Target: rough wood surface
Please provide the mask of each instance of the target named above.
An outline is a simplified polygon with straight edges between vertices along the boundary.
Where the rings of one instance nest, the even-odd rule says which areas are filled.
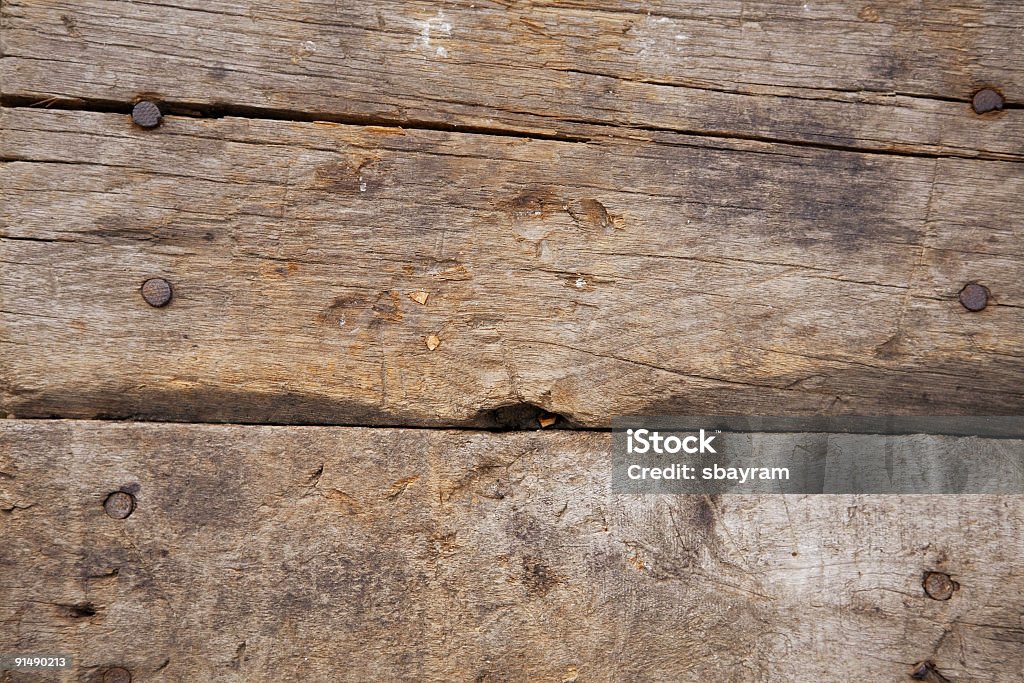
[[[1024,272],[1021,229],[1024,165],[998,161],[914,158],[660,134],[655,142],[579,143],[297,122],[171,117],[155,132],[133,128],[127,115],[19,109],[0,111],[3,202],[0,229],[0,408],[19,416],[107,416],[186,420],[493,426],[533,420],[541,407],[578,425],[605,426],[612,415],[639,413],[725,414],[853,413],[1016,414],[1024,405]],[[961,286],[976,280],[990,287],[994,301],[981,313],[968,313],[956,300]],[[148,307],[137,290],[154,275],[171,281],[175,299],[162,310]]]
[[[94,680],[108,666],[123,666],[139,681],[415,680],[420,681],[905,681],[914,664],[929,659],[950,681],[1017,681],[1024,666],[1023,505],[1019,497],[616,496],[609,493],[607,433],[556,432],[499,434],[421,430],[186,425],[0,420],[0,651],[63,651],[77,657],[73,680]],[[959,587],[947,601],[928,598],[921,585],[927,571],[949,574]],[[137,509],[125,520],[110,519],[102,506],[109,492],[132,491]]]
[[[381,0],[375,2],[178,0],[144,2],[96,0],[4,0],[0,76],[4,95],[26,101],[80,100],[95,104],[126,103],[146,94],[180,109],[222,110],[288,118],[299,116],[348,121],[392,121],[414,126],[451,126],[542,135],[590,137],[648,128],[913,153],[1020,158],[1024,149],[1024,119],[1017,110],[976,117],[967,103],[978,88],[995,85],[1018,107],[1024,92],[1024,60],[1019,49],[1024,10],[1019,3],[988,0],[805,1],[751,0],[624,2],[486,0],[446,3]]]
[[[1024,5],[993,0],[785,1],[484,0],[475,2],[150,0],[0,0],[0,416],[486,427],[602,427],[621,414],[1019,414],[1024,406],[1024,116]],[[149,424],[0,420],[0,652],[70,652],[77,669],[52,676],[0,672],[0,682],[100,680],[110,666],[126,667],[138,681],[400,680],[447,681],[902,681],[924,660],[949,681],[1018,681],[1024,668],[1024,504],[1019,497],[627,496],[609,494],[609,433],[579,431],[512,433],[400,429]],[[173,114],[155,131],[132,127],[126,111],[144,97]],[[148,307],[138,289],[151,276],[169,279],[175,295],[167,308]],[[975,281],[991,289],[990,306],[971,314],[956,301],[960,288]],[[1006,110],[977,116],[968,101],[986,85],[1006,95]],[[104,498],[116,490],[131,492],[138,508],[124,521],[104,514]],[[955,588],[949,600],[930,599],[921,585],[929,570]]]

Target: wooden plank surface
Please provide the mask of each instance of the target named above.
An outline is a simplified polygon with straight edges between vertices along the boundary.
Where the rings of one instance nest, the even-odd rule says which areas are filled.
[[[1024,90],[1024,60],[1019,49],[1024,13],[1019,3],[984,0],[897,0],[892,2],[775,0],[615,2],[488,0],[446,3],[383,0],[371,3],[202,0],[111,1],[107,0],[7,0],[3,3],[0,84],[7,99],[82,107],[132,102],[143,95],[162,100],[178,110],[223,111],[281,118],[307,117],[350,122],[390,122],[416,127],[444,126],[556,136],[591,137],[622,133],[622,128],[667,130],[899,152],[1020,159],[1024,146],[1024,123],[1019,108]],[[1000,89],[1014,109],[978,117],[968,105],[974,92],[988,86]]]
[[[0,0],[0,416],[534,429],[553,414],[557,427],[602,427],[621,414],[1019,414],[1024,405],[1023,63],[1024,5],[1002,1],[496,0],[445,3],[231,0]],[[115,666],[139,681],[386,680],[559,681],[904,681],[921,661],[934,663],[934,681],[1018,681],[1024,668],[1024,503],[1018,497],[626,496],[609,493],[609,433],[197,425],[0,419],[0,652],[70,652],[77,668],[51,677],[0,672],[0,680],[101,680]],[[171,114],[156,131],[133,127],[126,112],[145,97]],[[175,289],[170,306],[148,307],[138,289],[150,277],[165,277]],[[971,314],[956,299],[967,282],[989,287],[989,307]],[[1005,110],[977,115],[969,100],[983,86],[1006,95]],[[933,600],[921,586],[927,571],[955,581],[949,600]],[[137,506],[126,520],[106,515],[103,501],[118,490]]]
[[[1021,260],[1024,165],[995,161],[914,158],[660,134],[656,142],[579,143],[297,122],[171,117],[155,132],[133,128],[127,115],[21,109],[0,111],[3,204],[0,285],[0,408],[17,416],[122,417],[210,421],[501,426],[533,421],[540,408],[577,425],[606,427],[612,415],[636,413],[1018,413],[1024,404],[1024,268]],[[138,294],[141,282],[158,275],[172,282],[175,297],[167,308],[151,309]],[[988,285],[993,303],[971,314],[956,299],[965,282]]]
[[[32,680],[96,680],[107,667],[124,667],[139,681],[417,680],[422,681],[773,681],[908,680],[914,664],[928,659],[951,681],[1017,681],[1024,666],[1023,506],[1020,497],[723,496],[618,496],[608,493],[610,434],[593,432],[489,433],[425,430],[190,425],[0,420],[0,651],[62,651],[77,658],[71,677]],[[929,570],[949,575],[958,586],[948,600],[931,599],[921,587]],[[104,501],[115,490],[133,494],[135,510],[126,520],[105,515]]]

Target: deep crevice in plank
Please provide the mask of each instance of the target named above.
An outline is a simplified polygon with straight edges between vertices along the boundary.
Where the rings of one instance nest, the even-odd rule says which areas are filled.
[[[504,137],[534,139],[576,143],[589,142],[590,138],[572,135],[522,131],[513,129],[484,127],[409,119],[393,119],[385,117],[253,107],[241,105],[188,103],[162,100],[158,102],[164,114],[211,119],[231,117],[294,122],[324,122],[358,126],[386,127],[413,130],[424,130]],[[5,94],[0,97],[0,106],[11,108],[36,108],[103,113],[131,114],[134,103],[100,99],[45,99]]]
[[[978,152],[958,154],[948,151],[944,153],[921,150],[872,148],[832,143],[797,140],[735,132],[708,130],[699,130],[642,125],[628,127],[606,126],[627,132],[645,132],[667,134],[715,140],[741,141],[810,149],[846,152],[859,154],[934,159],[967,159],[977,161],[993,161],[1013,163],[1019,163],[1024,160],[1008,154]],[[601,125],[579,120],[564,120],[569,123],[585,124],[597,127]],[[686,144],[667,140],[660,140],[660,144]]]
[[[507,138],[530,139],[572,143],[590,143],[596,137],[555,133],[546,133],[508,128],[475,126],[409,119],[394,119],[386,117],[266,108],[219,103],[207,104],[160,100],[159,104],[164,114],[211,119],[232,117],[262,120],[314,123],[323,122],[347,125],[457,133]],[[936,159],[963,159],[1017,163],[1024,161],[1016,155],[973,150],[962,153],[893,148],[889,149],[816,141],[798,140],[728,131],[687,129],[648,125],[620,125],[576,119],[557,118],[558,123],[582,125],[597,131],[607,131],[607,137],[629,139],[637,134],[652,133],[683,136],[708,140],[751,142],[792,147],[873,155]],[[22,95],[0,94],[0,108],[33,108],[131,115],[133,103],[101,99],[55,98],[41,99]],[[658,140],[658,144],[687,144],[670,140]],[[1024,105],[1008,104],[1005,109],[1018,109]]]
[[[498,408],[481,410],[474,419],[464,422],[456,422],[432,425],[395,421],[277,421],[233,419],[222,421],[189,417],[180,419],[122,413],[100,413],[91,418],[65,416],[57,413],[46,415],[10,415],[5,419],[32,422],[49,422],[68,421],[93,423],[112,422],[121,423],[125,422],[155,424],[189,424],[219,426],[276,427],[309,427],[371,429],[387,429],[495,433],[558,431],[611,433],[612,427],[594,427],[576,424],[555,413],[551,413],[531,404],[516,404]],[[540,417],[554,420],[549,426],[541,426]]]

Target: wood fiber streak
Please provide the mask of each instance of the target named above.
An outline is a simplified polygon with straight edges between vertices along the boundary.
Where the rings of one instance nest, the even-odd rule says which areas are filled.
[[[1019,497],[949,496],[618,496],[608,493],[609,434],[570,432],[496,434],[421,430],[6,421],[0,421],[0,651],[64,652],[76,658],[71,678],[0,674],[0,680],[96,680],[108,666],[124,667],[139,681],[407,680],[412,681],[789,681],[906,680],[915,663],[929,659],[950,681],[1017,681],[1024,666],[1024,593],[1019,565],[1024,548],[1024,512]],[[111,519],[102,508],[107,494],[121,489],[135,495],[136,510],[125,520]],[[921,584],[927,571],[947,573],[957,585],[948,601],[928,598]]]

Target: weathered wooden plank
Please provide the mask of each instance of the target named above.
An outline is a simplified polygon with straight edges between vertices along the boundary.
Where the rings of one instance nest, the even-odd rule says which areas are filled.
[[[731,0],[625,3],[484,1],[445,3],[382,0],[356,3],[321,0],[300,3],[185,0],[142,2],[95,0],[8,0],[2,6],[3,51],[0,74],[4,95],[24,100],[79,99],[101,103],[133,101],[143,95],[164,100],[177,109],[225,108],[287,118],[299,115],[345,121],[391,121],[413,126],[445,125],[552,135],[605,135],[623,126],[917,153],[1020,158],[1024,147],[1024,119],[1018,109],[977,117],[968,102],[980,87],[996,86],[1017,106],[1024,91],[1024,61],[1018,47],[1024,28],[1024,9],[1019,4],[986,0],[904,0],[882,3]]]
[[[1024,404],[1021,223],[1024,165],[991,161],[910,158],[737,142],[715,149],[700,138],[661,135],[659,142],[589,144],[289,122],[171,118],[157,131],[140,131],[122,115],[11,109],[0,112],[3,191],[0,287],[2,409],[20,416],[149,417],[160,419],[427,425],[531,423],[540,407],[581,425],[606,426],[611,416],[636,412],[706,414],[853,413],[1016,414]],[[172,282],[175,297],[167,308],[151,309],[138,294],[141,282],[157,275]],[[981,281],[993,292],[988,309],[970,314],[956,297],[968,281]]]
[[[1024,549],[1024,507],[1019,497],[681,496],[617,496],[609,493],[608,433],[578,432],[511,433],[187,425],[0,420],[0,623],[0,652],[66,652],[76,657],[75,681],[119,665],[141,680],[222,681],[306,680],[713,681],[906,680],[915,663],[928,659],[951,680],[1017,681],[1024,666],[1024,586],[1019,561]],[[959,587],[947,601],[929,598],[921,586],[927,571],[949,574]],[[134,495],[135,511],[124,520],[105,515],[104,501],[115,490]]]

